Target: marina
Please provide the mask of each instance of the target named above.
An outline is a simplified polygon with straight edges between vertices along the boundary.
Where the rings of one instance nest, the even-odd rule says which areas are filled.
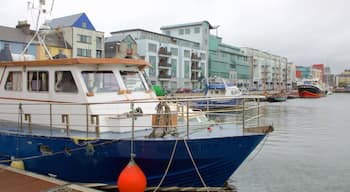
[[[282,43],[273,49],[243,42],[239,45],[232,45],[220,35],[226,26],[219,23],[213,24],[206,20],[160,26],[161,33],[139,28],[139,18],[135,28],[111,30],[109,36],[96,27],[85,12],[52,17],[57,5],[54,0],[33,0],[26,3],[27,16],[31,21],[21,18],[15,27],[0,26],[0,191],[57,192],[69,191],[104,192],[209,191],[215,192],[348,191],[350,175],[348,140],[348,117],[350,85],[350,68],[334,75],[331,71],[331,66],[339,72],[339,63],[344,65],[346,58],[331,52],[333,46],[323,46],[329,50],[310,54],[299,45],[295,47],[294,42],[308,43],[301,39],[307,32],[287,44],[275,37],[261,44]],[[122,2],[109,2],[102,12],[97,6],[89,11],[99,10],[96,16],[112,27],[123,26],[122,17],[100,17],[105,13],[115,12],[109,7],[124,7]],[[125,8],[118,9],[118,15],[124,15],[130,25],[135,25],[133,16],[140,12],[149,22],[147,11],[151,10],[160,22],[158,9],[150,8],[145,4],[124,14]],[[204,11],[208,3],[202,3],[200,12],[187,11],[199,15],[206,12],[205,18],[212,17],[212,9]],[[266,21],[258,23],[264,23],[264,27],[248,22],[249,26],[258,26],[265,38],[277,30],[264,31]],[[178,7],[181,1],[173,4],[173,9],[184,10]],[[242,28],[225,23],[231,29],[239,30]],[[23,12],[16,4],[15,12],[19,15]],[[68,7],[61,0],[58,5]],[[3,19],[11,19],[9,12]],[[237,38],[239,34],[229,30]],[[259,43],[259,38],[250,38]],[[225,12],[225,22],[229,13]]]

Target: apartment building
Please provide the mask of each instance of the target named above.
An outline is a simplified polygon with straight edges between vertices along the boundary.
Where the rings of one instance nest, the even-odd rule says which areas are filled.
[[[146,69],[146,73],[148,74],[152,84],[160,85],[162,87],[169,90],[175,90],[179,88],[187,88],[192,89],[201,88],[202,84],[201,81],[206,73],[207,66],[206,57],[207,59],[206,51],[202,50],[199,43],[192,41],[154,32],[141,29],[132,29],[128,30],[116,31],[111,33],[111,38],[115,36],[123,36],[130,35],[137,43],[137,54],[142,58],[149,62],[153,67]]]

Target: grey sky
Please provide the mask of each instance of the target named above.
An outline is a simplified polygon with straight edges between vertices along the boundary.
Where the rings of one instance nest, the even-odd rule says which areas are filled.
[[[213,25],[220,25],[218,35],[222,37],[224,42],[235,46],[245,46],[267,51],[273,54],[284,56],[298,65],[310,65],[316,63],[324,63],[330,66],[333,72],[338,73],[349,67],[350,55],[350,25],[347,21],[350,16],[350,1],[344,0],[171,0],[153,0],[149,1],[141,0],[128,0],[124,1],[108,0],[56,0],[51,18],[61,17],[82,12],[86,13],[98,31],[103,31],[107,37],[111,31],[135,28],[141,28],[157,32],[161,26],[206,20]],[[0,0],[2,5],[0,9],[0,25],[15,26],[18,20],[26,19],[31,21],[29,13],[26,9],[26,0],[14,0],[8,1]]]

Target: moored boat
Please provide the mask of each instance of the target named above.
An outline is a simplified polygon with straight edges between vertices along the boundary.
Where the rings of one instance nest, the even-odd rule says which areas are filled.
[[[26,170],[55,177],[72,182],[114,184],[120,173],[132,156],[136,155],[134,159],[146,175],[148,186],[203,186],[203,182],[208,186],[222,186],[246,158],[272,129],[271,127],[243,128],[232,123],[214,124],[203,119],[203,115],[190,115],[198,112],[192,111],[188,107],[180,107],[194,100],[176,101],[178,111],[173,110],[163,102],[175,102],[165,100],[159,101],[141,73],[149,64],[142,60],[118,59],[89,59],[75,58],[53,60],[6,62],[0,63],[1,80],[0,85],[0,145],[1,163],[8,164],[14,159],[23,161]],[[253,99],[243,96],[238,99]]]
[[[298,89],[299,97],[304,98],[320,98],[320,97],[325,95],[325,93],[318,80],[314,79],[305,79],[307,80],[303,80],[303,82],[297,86]]]
[[[242,94],[240,90],[237,86],[233,85],[227,84],[223,78],[220,78],[217,77],[213,78],[209,78],[207,82],[206,81],[206,86],[204,95],[205,99],[196,102],[193,107],[199,109],[204,110],[209,109],[207,110],[214,109],[220,109],[224,108],[237,106],[242,104],[242,99],[238,98],[243,95]]]

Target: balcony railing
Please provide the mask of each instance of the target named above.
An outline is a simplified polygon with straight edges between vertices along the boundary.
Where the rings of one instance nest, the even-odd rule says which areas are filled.
[[[201,67],[200,66],[192,65],[191,68],[193,70],[201,70]]]
[[[171,56],[171,52],[167,50],[168,49],[164,47],[160,47],[158,53],[160,55]]]
[[[161,79],[171,79],[171,75],[165,74],[159,74],[158,78]]]

